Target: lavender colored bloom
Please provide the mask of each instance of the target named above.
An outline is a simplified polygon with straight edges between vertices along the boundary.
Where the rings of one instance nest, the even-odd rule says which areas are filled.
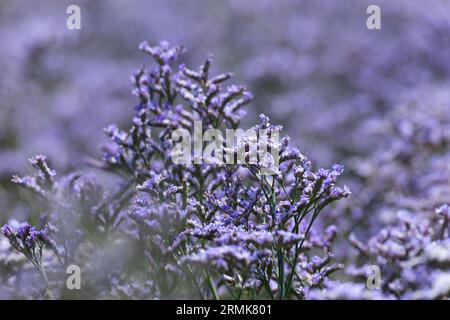
[[[449,115],[449,4],[444,0],[405,3],[379,0],[383,23],[391,32],[369,32],[360,21],[368,4],[356,1],[344,3],[325,0],[305,1],[233,1],[206,5],[201,1],[192,0],[187,11],[182,1],[154,1],[150,16],[141,0],[109,3],[101,1],[84,4],[83,22],[97,27],[83,30],[84,37],[74,37],[60,26],[51,2],[43,0],[39,7],[49,19],[42,20],[19,1],[2,5],[0,11],[2,42],[0,69],[5,72],[0,85],[0,206],[6,214],[0,253],[0,298],[40,298],[45,294],[23,255],[10,247],[9,236],[27,248],[53,240],[57,254],[44,245],[43,258],[55,297],[132,298],[212,298],[215,294],[227,298],[363,298],[437,299],[447,297],[446,253],[449,235],[450,120]],[[180,127],[192,133],[194,121],[201,121],[204,129],[252,126],[260,114],[255,127],[290,134],[276,142],[270,138],[244,140],[238,147],[262,146],[281,151],[279,167],[269,153],[259,155],[250,165],[203,164],[199,165],[175,165],[169,157],[174,147],[169,135]],[[74,262],[83,269],[83,293],[64,291],[64,267]],[[378,264],[382,272],[382,290],[365,290],[367,265]],[[247,260],[245,273],[223,259],[231,254],[225,248],[235,248],[259,259]],[[125,81],[131,65],[143,65],[142,57],[152,60],[131,77],[133,94],[137,98],[134,108],[124,108],[130,97]],[[34,153],[47,154],[51,164],[42,155],[31,159],[33,174],[13,176],[13,182],[33,194],[29,197],[10,183],[12,173],[22,172],[25,158]],[[151,40],[163,36],[177,42],[189,43],[192,50],[163,41],[155,45],[144,41],[138,46],[143,55],[132,52],[144,31]],[[212,264],[188,264],[188,257],[196,257],[207,251],[217,253],[218,270]],[[334,282],[328,271],[339,269],[342,262],[346,277]],[[231,69],[248,87],[232,84],[233,73],[215,71]],[[25,17],[19,21],[6,18],[18,10]],[[124,28],[110,28],[111,16]],[[265,177],[259,173],[268,168],[276,175]],[[98,145],[103,145],[103,160],[98,160]],[[214,51],[205,58],[201,60],[202,50]],[[30,222],[20,228],[14,219]],[[238,145],[222,150],[236,153]],[[323,261],[327,264],[320,269],[313,269]],[[191,62],[200,61],[199,67],[192,67]],[[106,126],[106,137],[98,130]],[[55,226],[47,234],[44,226]]]
[[[272,124],[267,116],[262,115],[254,130],[264,129],[269,135],[255,141],[250,138],[242,142],[245,149],[251,144],[263,144],[280,153],[280,163],[276,164],[272,158],[259,154],[255,162],[230,164],[175,164],[170,156],[174,146],[170,134],[179,127],[192,132],[193,121],[201,121],[205,130],[218,127],[238,128],[243,115],[241,108],[250,102],[252,95],[242,86],[223,84],[232,76],[228,73],[210,77],[209,71],[212,61],[209,56],[197,71],[176,63],[184,49],[163,42],[155,48],[144,43],[139,47],[156,61],[156,68],[139,70],[133,78],[134,92],[139,100],[130,129],[124,132],[113,125],[105,130],[115,146],[107,149],[100,167],[119,176],[121,181],[116,188],[100,186],[92,175],[74,173],[58,178],[43,156],[31,159],[37,173],[23,178],[14,177],[13,181],[38,195],[53,214],[44,217],[55,225],[51,241],[47,229],[37,230],[27,223],[13,231],[8,225],[2,228],[12,243],[22,243],[15,248],[27,256],[37,246],[51,244],[59,264],[65,266],[74,261],[91,260],[101,245],[110,238],[113,246],[131,246],[135,248],[130,254],[130,260],[139,259],[137,265],[122,263],[105,274],[101,282],[95,274],[87,274],[92,287],[97,286],[103,295],[123,287],[125,279],[116,280],[114,273],[128,269],[130,286],[137,287],[136,281],[145,280],[145,289],[136,293],[162,298],[175,296],[184,297],[198,291],[202,298],[217,297],[219,290],[227,289],[233,298],[241,289],[249,296],[259,295],[266,298],[305,298],[310,289],[321,287],[330,274],[341,269],[341,265],[332,263],[331,243],[335,238],[335,229],[329,228],[323,235],[313,226],[321,211],[331,203],[351,195],[347,187],[336,186],[337,179],[344,171],[340,165],[314,171],[310,161],[284,137],[278,142],[272,137],[283,128]],[[96,263],[88,262],[87,269],[106,268]],[[263,175],[263,170],[270,167],[275,173],[271,176]],[[321,248],[323,256],[308,252]],[[181,283],[184,289],[174,292]],[[40,261],[37,269],[44,270]],[[222,283],[223,274],[228,280]]]

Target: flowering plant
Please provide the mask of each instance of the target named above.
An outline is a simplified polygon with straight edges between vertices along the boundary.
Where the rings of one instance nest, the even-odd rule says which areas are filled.
[[[133,77],[134,93],[139,99],[131,129],[123,131],[116,126],[109,126],[106,130],[113,143],[105,149],[100,167],[119,176],[118,187],[105,188],[90,175],[73,173],[58,179],[42,155],[30,160],[36,171],[36,175],[23,177],[14,176],[12,180],[35,194],[50,214],[43,216],[44,224],[38,228],[26,223],[17,227],[7,224],[1,229],[14,249],[20,252],[41,272],[50,294],[62,297],[69,296],[60,275],[69,264],[77,264],[83,272],[83,285],[92,297],[163,298],[180,297],[196,297],[204,299],[227,297],[238,299],[260,298],[283,299],[307,297],[310,289],[321,287],[329,275],[343,266],[332,262],[331,244],[337,233],[336,227],[330,226],[323,232],[313,226],[323,209],[335,201],[350,196],[348,188],[336,186],[336,181],[343,171],[342,165],[335,165],[330,169],[313,170],[311,162],[284,137],[279,141],[273,139],[282,127],[272,125],[264,114],[254,129],[264,129],[269,135],[264,139],[244,139],[234,147],[218,145],[218,150],[224,150],[236,158],[239,147],[243,152],[244,159],[248,159],[252,143],[264,144],[279,156],[278,166],[259,153],[253,162],[182,164],[173,162],[174,132],[181,128],[191,134],[195,121],[200,121],[204,131],[213,128],[221,130],[238,128],[244,113],[242,107],[250,102],[252,95],[242,86],[224,86],[231,73],[210,76],[211,56],[204,62],[198,71],[176,63],[185,48],[162,42],[155,48],[143,42],[139,47],[157,63],[152,69],[141,68]],[[97,255],[107,247],[107,258],[117,262],[117,252],[127,247],[131,252],[113,267],[105,266]],[[43,267],[47,262],[54,275],[49,281]],[[267,166],[273,167],[272,176],[262,173]],[[99,277],[99,270],[107,271]]]

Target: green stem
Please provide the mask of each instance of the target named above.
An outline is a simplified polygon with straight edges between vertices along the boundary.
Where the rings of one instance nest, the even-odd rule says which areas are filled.
[[[46,284],[47,290],[47,294],[51,300],[55,300],[55,297],[53,295],[49,281],[44,268],[42,264],[39,268],[38,268]]]
[[[275,300],[275,298],[273,294],[272,290],[266,276],[265,275],[261,270],[258,270],[258,272],[260,275],[260,277],[263,282],[264,287],[267,291],[267,292],[272,300]]]
[[[279,292],[280,290],[279,296],[280,300],[284,300],[285,299],[285,295],[284,284],[285,283],[284,278],[284,256],[282,250],[283,249],[278,249],[277,256],[278,254],[278,268],[279,274],[278,278],[279,286]]]
[[[208,273],[207,279],[207,283],[209,288],[212,293],[215,300],[220,300],[219,296],[217,292],[217,290],[212,280],[211,274],[210,276]]]

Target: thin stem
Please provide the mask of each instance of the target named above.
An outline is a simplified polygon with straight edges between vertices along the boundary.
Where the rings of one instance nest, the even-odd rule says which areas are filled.
[[[293,279],[294,275],[296,272],[295,267],[297,263],[297,261],[303,245],[308,235],[313,223],[317,217],[320,211],[315,211],[308,226],[303,239],[302,240],[299,246],[297,245],[296,244],[295,255],[294,260],[291,267],[291,270],[286,287],[288,292],[290,289]]]
[[[282,251],[282,249],[278,249],[277,253],[278,257],[278,268],[279,274],[278,278],[279,286],[279,292],[280,290],[279,296],[280,300],[284,300],[285,298],[285,290],[284,281],[285,283],[284,276],[284,255]]]
[[[51,300],[55,300],[55,296],[54,298],[51,287],[46,273],[44,267],[41,262],[41,264],[38,268],[46,284],[47,289],[47,293],[49,297]]]
[[[273,294],[272,290],[266,276],[262,272],[261,270],[258,270],[258,272],[260,275],[260,277],[263,282],[263,284],[269,295],[272,300],[275,300],[275,298]]]
[[[443,240],[444,239],[445,231],[447,228],[449,224],[450,220],[446,218],[445,218],[441,229],[440,236],[440,240]]]
[[[215,300],[220,300],[219,296],[217,292],[217,290],[212,280],[211,274],[210,276],[208,273],[207,279],[207,283],[209,288],[212,293]]]

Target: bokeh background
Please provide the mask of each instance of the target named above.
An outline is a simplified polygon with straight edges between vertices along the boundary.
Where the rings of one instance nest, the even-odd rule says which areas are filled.
[[[375,1],[348,0],[342,1],[311,0],[259,1],[254,0],[217,2],[213,1],[163,1],[117,0],[76,1],[82,12],[82,30],[66,29],[66,8],[74,1],[41,1],[35,4],[20,0],[0,2],[0,208],[9,208],[6,189],[11,173],[22,171],[27,164],[26,159],[37,153],[46,154],[59,171],[79,166],[87,156],[99,157],[101,145],[106,141],[101,129],[109,123],[126,124],[136,100],[130,93],[130,74],[148,60],[136,48],[143,39],[153,43],[164,40],[185,45],[188,49],[185,58],[189,63],[200,64],[208,52],[215,56],[215,68],[220,71],[229,70],[254,93],[256,98],[249,111],[255,121],[257,113],[264,112],[275,122],[284,125],[287,132],[310,157],[325,166],[337,161],[349,167],[349,159],[355,155],[367,157],[379,143],[367,123],[373,116],[383,118],[397,106],[413,99],[415,94],[441,87],[445,92],[450,69],[450,2],[443,0],[421,1],[417,0]],[[366,25],[366,9],[369,4],[378,4],[382,9],[382,30],[367,30]],[[422,99],[434,99],[433,94]]]
[[[59,173],[86,167],[89,158],[101,158],[101,148],[108,140],[101,130],[111,122],[127,129],[136,100],[131,93],[130,77],[137,68],[150,61],[136,48],[143,39],[154,45],[162,40],[185,45],[188,50],[183,58],[191,65],[200,65],[208,53],[214,54],[214,71],[233,71],[238,83],[245,84],[255,97],[244,127],[254,124],[262,111],[275,123],[282,124],[286,132],[305,154],[321,166],[329,166],[338,161],[346,167],[346,179],[353,192],[353,198],[327,216],[347,234],[360,228],[360,236],[367,238],[382,226],[391,222],[398,208],[432,212],[437,205],[448,202],[449,162],[447,143],[450,139],[450,2],[446,0],[346,0],[340,1],[316,0],[146,1],[140,0],[36,1],[0,1],[0,224],[12,216],[26,218],[30,209],[21,205],[19,191],[10,181],[11,174],[27,172],[27,159],[36,154],[45,154]],[[81,7],[82,30],[66,29],[66,7],[74,3]],[[380,5],[382,15],[382,30],[368,30],[366,8],[371,4]]]

